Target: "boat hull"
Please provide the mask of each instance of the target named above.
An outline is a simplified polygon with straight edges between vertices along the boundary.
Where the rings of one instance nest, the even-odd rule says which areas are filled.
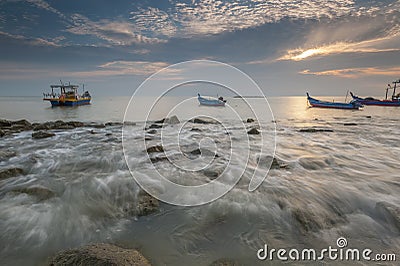
[[[51,102],[52,107],[62,106],[66,106],[73,107],[71,106],[89,105],[91,100],[92,99],[86,98],[88,99],[71,100],[67,100],[61,101],[58,99],[43,99]]]
[[[198,96],[198,100],[200,105],[206,106],[223,107],[225,106],[225,102],[220,100],[212,100],[204,98],[200,96]]]
[[[362,107],[362,104],[355,101],[353,101],[349,103],[340,103],[330,102],[318,100],[309,96],[308,92],[307,95],[308,103],[309,103],[311,107],[323,108],[332,109],[354,110],[358,110],[359,109]]]
[[[354,101],[356,101],[364,105],[377,106],[383,106],[396,107],[400,107],[400,100],[383,100],[363,98],[356,96],[352,93],[350,93]]]

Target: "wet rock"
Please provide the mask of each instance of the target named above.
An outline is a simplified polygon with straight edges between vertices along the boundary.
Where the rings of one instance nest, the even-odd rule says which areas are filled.
[[[395,225],[400,231],[400,207],[397,206],[387,202],[382,201],[384,202],[378,202],[375,207],[376,211],[382,215],[388,223]]]
[[[11,121],[2,119],[0,119],[0,126],[1,128],[6,127],[11,127],[12,125]]]
[[[137,212],[136,212],[138,216],[144,216],[158,211],[159,209],[159,201],[155,198],[146,192],[142,190],[141,190],[138,195],[137,201],[138,200],[137,208]]]
[[[157,129],[162,128],[162,125],[161,125],[154,124],[150,125],[149,129]]]
[[[34,196],[40,201],[43,201],[51,198],[55,196],[55,193],[51,190],[47,188],[39,186],[34,186],[32,187],[24,188],[20,188],[12,190],[12,192],[17,193],[24,193],[29,195]]]
[[[302,128],[304,129],[300,129],[299,132],[313,133],[320,132],[333,132],[333,129],[325,128]]]
[[[247,123],[252,123],[256,121],[252,118],[248,118],[247,121]]]
[[[191,155],[200,155],[205,156],[218,158],[220,156],[217,154],[216,153],[204,148],[202,149],[198,149],[200,148],[193,150],[188,153]]]
[[[176,115],[175,115],[171,117],[166,119],[167,120],[163,123],[172,124],[179,124],[180,122],[180,121]]]
[[[106,133],[105,136],[112,136],[112,133]]]
[[[36,131],[38,132],[33,132],[32,134],[32,138],[36,139],[40,139],[47,138],[55,136],[55,134],[51,132],[41,131]]]
[[[157,146],[153,146],[146,149],[147,153],[163,152],[164,152],[164,150],[163,146],[159,145],[155,145]]]
[[[251,128],[247,133],[250,135],[256,135],[260,134],[259,130],[256,128]]]
[[[48,130],[51,128],[46,124],[34,124],[33,131]]]
[[[201,132],[201,129],[197,128],[193,128],[189,131],[197,132]]]
[[[101,128],[105,128],[105,125],[102,123],[89,123],[84,125],[86,126],[84,127],[90,127],[99,129]]]
[[[292,215],[295,220],[299,223],[301,231],[305,232],[316,231],[321,230],[322,226],[318,221],[318,217],[317,217],[312,213],[304,209],[293,209],[292,211]]]
[[[4,131],[0,129],[0,137],[1,137],[5,136],[5,132]]]
[[[231,259],[221,258],[223,259],[219,259],[211,263],[210,266],[239,266],[240,264]]]
[[[53,266],[65,266],[80,265],[103,266],[109,265],[112,266],[151,266],[150,262],[139,252],[133,249],[126,249],[111,244],[100,243],[96,244],[93,244],[78,248],[61,251],[51,259],[48,265]]]
[[[98,133],[93,130],[88,131],[91,133],[89,134],[96,134]]]
[[[311,170],[318,170],[323,169],[329,167],[330,164],[332,164],[332,161],[329,160],[329,158],[314,157],[310,157],[304,156],[306,157],[302,157],[299,159],[299,163],[304,169]]]
[[[356,126],[359,124],[355,123],[345,123],[342,125],[347,126]]]
[[[155,129],[151,129],[153,130],[148,130],[147,133],[149,134],[153,134],[153,135],[157,133],[157,130]]]
[[[128,126],[134,126],[137,124],[135,122],[129,121],[125,121],[124,120],[123,125]]]
[[[203,174],[207,177],[208,177],[212,180],[217,178],[223,173],[224,169],[222,168],[216,168],[214,169],[205,169],[203,170]]]
[[[151,157],[150,160],[152,163],[155,163],[168,160],[168,158],[164,156],[159,156],[161,157]]]
[[[164,119],[154,121],[154,123],[163,124],[165,122],[166,118],[162,118]]]
[[[214,121],[207,119],[193,118],[195,119],[190,120],[190,122],[197,124],[214,124]]]
[[[0,150],[0,162],[8,159],[12,157],[16,156],[16,152],[15,151],[5,150]]]
[[[120,122],[109,122],[105,123],[105,126],[122,126],[122,123]]]
[[[289,167],[288,164],[281,160],[276,157],[270,156],[269,155],[258,159],[259,161],[257,162],[261,165],[265,165],[270,166],[270,169],[285,169]]]
[[[372,116],[368,116],[370,115],[366,116],[366,118],[370,118],[368,119],[372,118]]]
[[[19,168],[9,168],[7,169],[1,169],[0,172],[0,180],[9,178],[14,177],[20,175],[22,175],[24,173],[23,169]]]

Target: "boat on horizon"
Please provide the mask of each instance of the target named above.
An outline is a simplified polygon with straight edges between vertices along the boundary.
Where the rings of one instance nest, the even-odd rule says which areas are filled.
[[[325,108],[340,109],[357,110],[363,107],[364,106],[360,103],[354,100],[348,103],[338,102],[336,102],[322,101],[311,97],[308,92],[306,93],[308,102],[309,103],[311,107]]]
[[[200,104],[200,105],[209,106],[224,107],[226,102],[227,101],[222,98],[224,97],[219,97],[218,99],[214,98],[213,99],[209,99],[202,97],[198,92],[198,100]]]
[[[354,100],[364,105],[386,106],[391,106],[393,107],[400,106],[400,93],[396,94],[397,83],[398,84],[400,84],[400,79],[393,82],[391,82],[395,85],[392,87],[389,83],[387,89],[386,87],[386,92],[385,99],[383,100],[376,99],[372,97],[368,97],[364,98],[359,97],[350,92],[350,94]],[[390,89],[393,89],[391,100],[389,99],[388,98],[388,93]]]
[[[51,93],[43,93],[43,101],[50,101],[52,107],[57,106],[73,106],[86,105],[90,104],[91,99],[91,95],[88,91],[84,91],[81,95],[78,92],[79,85],[70,85],[72,84],[64,85],[62,82],[61,85],[50,85]],[[55,93],[54,89],[60,89],[59,93]]]

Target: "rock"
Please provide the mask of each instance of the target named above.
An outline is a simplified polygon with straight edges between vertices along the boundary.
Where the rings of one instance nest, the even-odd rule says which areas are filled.
[[[222,168],[218,168],[214,169],[205,169],[202,171],[204,175],[208,177],[212,180],[218,177],[223,173],[224,169]]]
[[[165,122],[166,118],[162,118],[164,119],[154,121],[154,123],[163,124]]]
[[[144,216],[158,211],[159,207],[159,201],[155,198],[153,197],[149,194],[142,190],[141,190],[138,195],[137,199],[138,201],[137,208],[137,212],[136,212],[138,216]]]
[[[127,249],[119,247],[115,245],[102,243],[93,244],[78,248],[61,251],[51,259],[48,265],[53,266],[65,266],[80,265],[103,266],[109,265],[112,266],[151,266],[150,262],[139,252],[133,249]]]
[[[240,264],[231,259],[222,258],[212,262],[210,265],[211,266],[239,266]]]
[[[214,121],[210,120],[208,120],[197,118],[195,118],[189,121],[196,124],[214,124]]]
[[[159,145],[155,145],[157,146],[153,146],[146,149],[147,153],[163,152],[164,152],[164,150],[163,146]]]
[[[6,134],[5,133],[4,131],[0,129],[0,137],[2,137]]]
[[[97,132],[96,132],[92,129],[91,131],[90,129],[90,134],[97,134]]]
[[[387,202],[378,202],[375,207],[376,211],[382,215],[388,223],[395,225],[398,229],[399,231],[400,229],[400,207],[397,206]]]
[[[149,129],[157,129],[162,128],[162,125],[161,125],[154,124],[150,125]]]
[[[201,132],[201,129],[197,128],[193,128],[189,131],[200,132]]]
[[[134,122],[129,121],[125,121],[124,120],[123,125],[130,126],[134,126],[137,124]]]
[[[6,120],[2,119],[0,119],[0,128],[7,127],[11,127],[12,125],[11,121]]]
[[[112,133],[106,133],[105,136],[112,136]]]
[[[248,118],[247,121],[247,123],[252,123],[256,121],[252,118]]]
[[[15,151],[5,150],[0,150],[0,162],[10,158],[16,156],[16,152]]]
[[[197,149],[190,151],[189,154],[194,155],[200,155],[205,156],[218,158],[220,156],[217,154],[216,153],[204,148],[202,149],[197,148]]]
[[[313,231],[317,231],[322,228],[322,226],[317,220],[319,219],[313,213],[305,209],[301,209],[297,208],[292,210],[292,215],[295,220],[299,223],[301,227],[300,228],[303,233]]]
[[[258,159],[259,160],[258,163],[264,165],[264,164],[268,166],[270,165],[270,169],[284,169],[288,168],[288,164],[282,161],[276,157],[270,156],[269,155]]]
[[[368,119],[372,118],[372,116],[368,116],[370,115],[366,116],[366,118],[370,118]]]
[[[325,128],[302,128],[304,129],[300,129],[299,132],[315,133],[318,132],[333,132],[333,129]]]
[[[32,187],[24,188],[20,188],[12,190],[12,192],[17,193],[24,193],[29,195],[34,196],[40,201],[43,201],[51,198],[55,196],[55,193],[51,190],[47,188],[39,186],[34,186]]]
[[[49,130],[51,128],[46,124],[34,124],[33,131],[45,130]]]
[[[157,130],[153,129],[146,132],[149,134],[153,134],[153,135],[157,133]]]
[[[105,128],[105,125],[101,123],[88,123],[84,125],[86,126],[84,127],[90,127],[99,129],[100,128]]]
[[[51,132],[41,131],[36,131],[38,132],[33,132],[32,134],[32,138],[36,139],[40,139],[47,138],[55,136],[55,134]]]
[[[105,123],[105,126],[122,126],[122,123],[120,122],[109,122]]]
[[[359,124],[353,123],[345,123],[342,125],[347,126],[356,126]]]
[[[14,125],[20,125],[26,127],[30,127],[32,126],[31,123],[24,119],[16,121],[14,121],[11,123]]]
[[[260,134],[260,133],[257,128],[251,128],[247,133],[250,135],[256,135]]]
[[[152,163],[156,163],[161,161],[165,161],[169,159],[168,158],[164,156],[160,157],[151,157],[150,160]]]
[[[20,175],[22,175],[24,173],[23,169],[19,168],[7,168],[9,169],[4,169],[0,170],[0,180],[9,178],[14,177]]]
[[[165,122],[165,123],[172,124],[179,124],[180,122],[180,121],[176,115],[171,116],[173,117],[168,118]]]

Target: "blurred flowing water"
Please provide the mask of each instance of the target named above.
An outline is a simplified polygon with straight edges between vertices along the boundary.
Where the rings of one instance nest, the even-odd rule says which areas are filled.
[[[70,130],[55,130],[56,137],[37,140],[31,138],[31,130],[0,138],[0,150],[15,152],[15,156],[0,159],[0,169],[20,167],[25,174],[0,181],[0,260],[2,265],[42,265],[59,250],[96,242],[109,242],[138,249],[156,265],[207,265],[220,258],[232,259],[244,265],[266,264],[257,260],[256,251],[265,244],[274,248],[322,248],[334,246],[338,237],[345,236],[352,248],[371,248],[375,252],[398,252],[400,245],[400,217],[390,216],[382,206],[400,209],[400,184],[399,173],[400,143],[398,137],[400,133],[400,108],[367,107],[360,111],[307,109],[305,97],[281,97],[269,99],[275,121],[260,121],[269,129],[276,129],[276,157],[284,167],[273,167],[267,178],[255,192],[248,192],[248,185],[256,163],[253,157],[246,171],[236,186],[223,197],[209,204],[197,207],[178,207],[161,203],[159,211],[148,216],[137,217],[135,211],[139,189],[127,168],[122,148],[122,127],[117,125],[100,128],[78,128]],[[27,99],[4,97],[0,99],[0,117],[6,119],[27,119],[32,122],[58,119],[102,122],[122,120],[129,98],[103,98],[94,101],[92,105],[75,108],[50,108],[38,98]],[[226,137],[216,125],[194,124],[182,129],[186,142],[196,144],[203,135],[212,135],[216,144],[221,163],[228,155],[224,153]],[[209,177],[199,173],[188,174],[182,171],[177,171],[169,161],[157,161],[157,167],[177,183],[196,184],[209,181]],[[14,191],[31,186],[44,187],[54,192],[54,196],[44,199]],[[238,128],[236,122],[224,114],[224,108],[216,108],[215,114],[234,138]],[[144,123],[140,122],[129,127],[131,134],[127,136],[134,146],[149,134],[143,132]],[[228,99],[228,103],[249,117],[253,116],[240,99]],[[147,153],[141,149],[132,152],[139,166],[146,168]],[[260,142],[258,135],[249,136],[250,150],[256,149]],[[299,132],[305,128],[328,129],[333,132]],[[175,136],[169,134],[177,124],[166,127],[166,143]],[[255,110],[262,99],[248,99]],[[149,138],[150,145],[159,143],[157,137]],[[181,99],[169,98],[172,106]],[[150,119],[160,119],[155,112]],[[246,123],[249,129],[256,124]],[[238,135],[238,141],[247,141]],[[194,105],[192,112],[201,107]],[[149,183],[153,179],[149,171]],[[135,120],[134,114],[129,120]]]

